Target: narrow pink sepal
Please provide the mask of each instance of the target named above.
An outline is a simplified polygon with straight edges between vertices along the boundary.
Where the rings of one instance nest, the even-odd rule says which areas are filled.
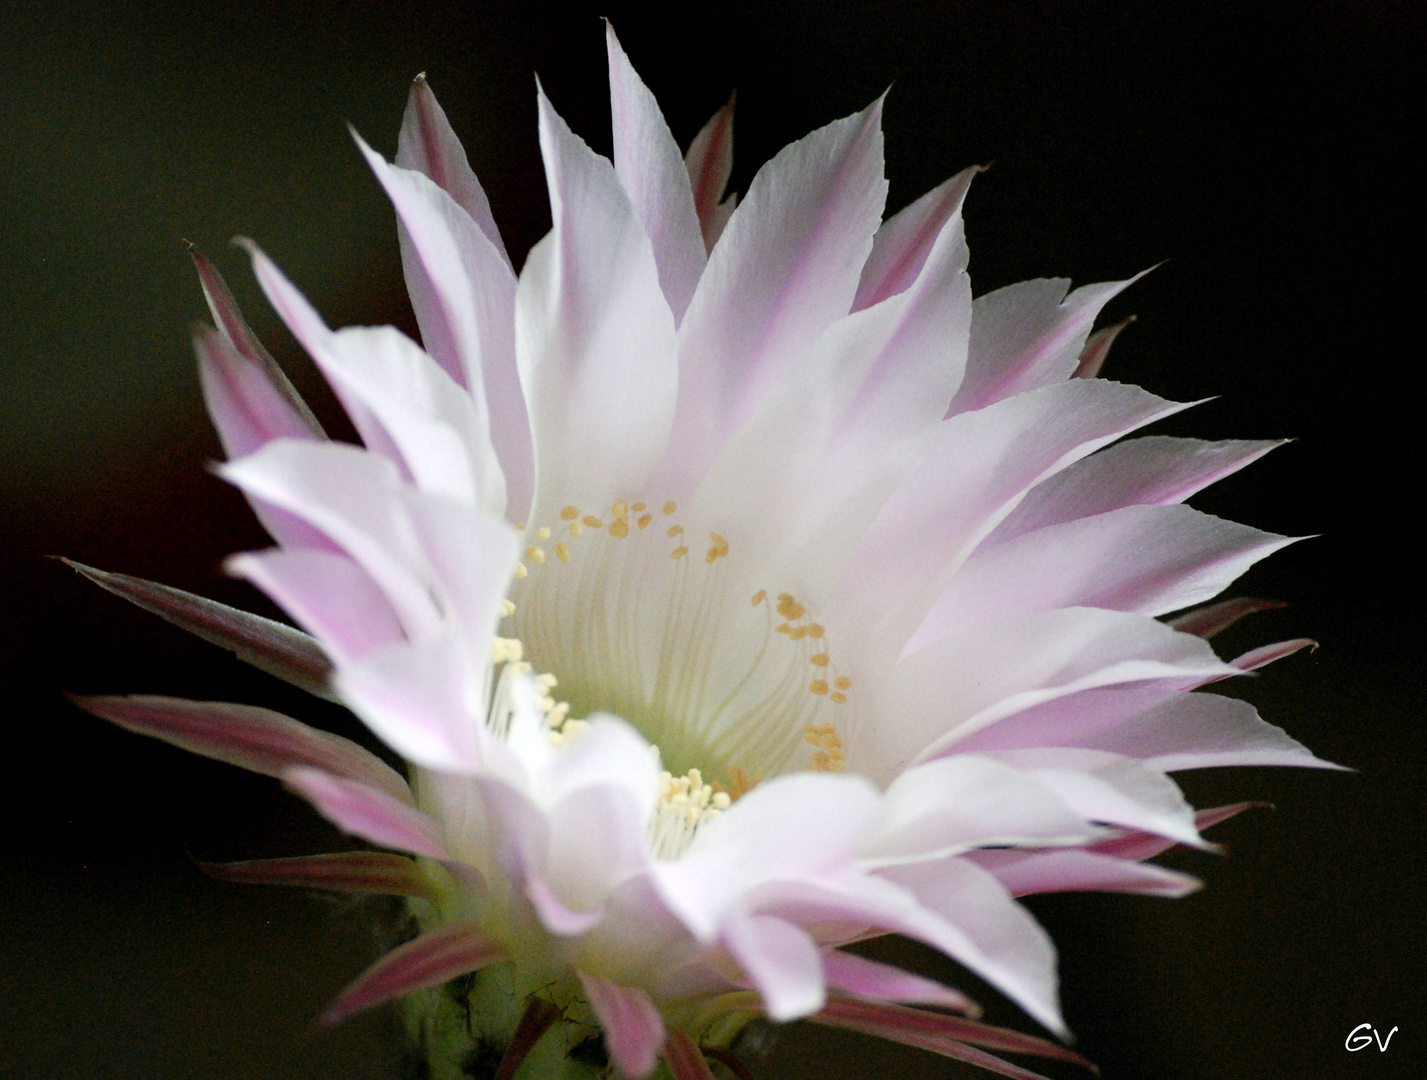
[[[888,1003],[877,1003],[834,997],[810,1020],[830,1026],[842,1027],[928,1050],[975,1064],[981,1063],[962,1054],[969,1049],[961,1044],[966,1043],[1001,1051],[1033,1055],[1070,1062],[1098,1072],[1094,1064],[1070,1050],[1047,1040],[963,1018],[946,1016]],[[1001,1073],[1008,1076],[1033,1076],[1037,1074],[1019,1071]],[[1014,1070],[1019,1068],[993,1058],[1002,1068]]]
[[[590,1005],[600,1022],[611,1058],[621,1073],[630,1078],[644,1077],[652,1071],[666,1042],[666,1031],[663,1020],[657,1008],[645,992],[637,988],[623,986],[576,969]]]
[[[246,705],[138,695],[134,696],[73,696],[71,700],[87,711],[135,733],[151,736],[189,751],[270,776],[281,777],[292,767],[309,766],[380,789],[391,797],[409,803],[412,795],[405,780],[377,757],[352,741],[317,729],[273,711]]]
[[[690,1036],[675,1027],[668,1030],[663,1052],[663,1058],[676,1080],[714,1080],[713,1074],[703,1053]]]
[[[366,851],[354,851],[287,858],[252,860],[222,863],[198,862],[198,866],[208,875],[221,880],[249,884],[270,884],[313,888],[352,893],[412,896],[434,901],[435,896],[430,884],[410,858],[390,853]]]
[[[1081,351],[1076,369],[1070,377],[1088,379],[1098,376],[1114,342],[1120,333],[1129,325],[1136,320],[1136,316],[1132,315],[1117,324],[1094,332],[1088,337]]]
[[[349,1016],[408,993],[434,986],[507,958],[504,949],[471,924],[453,923],[422,935],[381,958],[344,990],[322,1015],[318,1023],[330,1027]]]
[[[1177,842],[1151,833],[1134,830],[1086,847],[1085,851],[1124,859],[1143,860],[1151,858],[1176,846]],[[1195,815],[1195,827],[1200,832],[1216,824],[1229,819],[1250,808],[1270,808],[1271,804],[1260,802],[1242,802],[1198,810]]]
[[[199,364],[200,378],[205,400],[227,454],[231,458],[243,456],[278,438],[311,439],[315,437],[303,419],[274,382],[272,373],[241,353],[236,346],[219,331],[204,329],[194,334],[194,348]]]
[[[348,779],[314,768],[301,767],[287,770],[281,775],[287,785],[311,803],[320,813],[342,829],[379,845],[444,860],[449,857],[439,823],[407,802],[362,782]]]
[[[281,415],[290,430],[289,437],[325,439],[326,435],[318,421],[285,374],[251,330],[225,281],[211,260],[191,243],[188,249],[197,270],[206,301],[224,339],[232,346],[240,361],[246,365],[245,377],[252,388],[260,378],[270,395],[269,408],[274,416]]]
[[[895,967],[879,963],[851,953],[829,950],[822,954],[823,973],[828,987],[863,998],[943,1007],[978,1017],[982,1011],[976,1003],[955,989]]]
[[[722,228],[719,209],[732,169],[733,120],[736,97],[736,91],[726,104],[715,113],[694,138],[685,156],[696,210],[706,248],[711,250]]]
[[[1249,651],[1230,661],[1231,666],[1247,672],[1252,671],[1292,655],[1306,648],[1313,650],[1318,649],[1318,642],[1312,639],[1300,638],[1269,644]]]
[[[1248,615],[1262,611],[1279,609],[1287,605],[1279,601],[1239,597],[1202,606],[1166,620],[1167,624],[1176,630],[1207,639],[1212,637]]]
[[[508,1045],[501,1058],[492,1080],[512,1080],[529,1053],[561,1015],[561,1010],[552,1003],[541,998],[532,996],[528,999],[526,1007]]]
[[[326,700],[338,700],[328,683],[332,665],[314,638],[291,626],[247,612],[178,589],[128,575],[105,572],[65,558],[61,561],[105,590],[123,598],[210,643],[235,653],[239,659]]]

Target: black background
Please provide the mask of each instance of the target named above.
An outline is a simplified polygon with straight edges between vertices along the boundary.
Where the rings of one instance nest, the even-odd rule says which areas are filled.
[[[1356,774],[1240,769],[1182,778],[1200,804],[1252,797],[1277,804],[1219,828],[1229,857],[1178,856],[1208,887],[1182,902],[1102,896],[1044,898],[1033,905],[1060,945],[1066,1017],[1107,1078],[1415,1077],[1424,1074],[1421,573],[1421,189],[1418,179],[1424,22],[1417,2],[763,2],[646,9],[623,3],[8,3],[0,15],[0,275],[1,647],[6,764],[0,926],[0,1075],[51,1080],[388,1077],[385,1019],[369,1016],[320,1036],[307,1029],[323,1002],[375,953],[363,910],[298,894],[208,882],[188,860],[302,853],[343,843],[274,784],[114,730],[68,706],[59,692],[150,692],[264,703],[357,735],[353,723],[87,585],[46,555],[61,554],[270,611],[217,568],[222,555],[264,542],[240,501],[204,468],[219,452],[204,416],[185,335],[204,308],[178,238],[193,238],[219,258],[260,332],[328,420],[333,410],[297,349],[260,302],[229,236],[258,238],[334,323],[409,323],[389,209],[346,136],[347,120],[390,156],[409,78],[424,69],[465,141],[516,259],[549,227],[534,128],[533,72],[569,121],[601,151],[608,147],[601,14],[610,16],[682,142],[737,88],[735,188],[781,145],[893,88],[885,119],[892,210],[970,163],[995,163],[974,185],[966,213],[976,293],[1032,276],[1115,279],[1165,261],[1107,313],[1140,317],[1115,348],[1107,374],[1176,398],[1221,397],[1174,421],[1173,431],[1211,437],[1295,437],[1299,441],[1195,501],[1201,508],[1286,534],[1321,534],[1254,569],[1238,590],[1292,602],[1227,635],[1226,650],[1301,635],[1323,643],[1237,688],[1269,718]],[[964,1076],[954,1064],[831,1032],[790,1029],[760,1071],[764,1077]],[[1345,1051],[1347,1033],[1360,1023],[1399,1029],[1388,1050]],[[1028,1028],[1032,1023],[1000,1004],[991,1017]],[[927,971],[958,977],[922,954]]]

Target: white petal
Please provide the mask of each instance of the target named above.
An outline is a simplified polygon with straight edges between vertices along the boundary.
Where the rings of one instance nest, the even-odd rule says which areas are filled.
[[[767,1015],[774,1021],[785,1022],[816,1012],[826,1000],[820,955],[816,947],[803,930],[781,919],[765,916],[748,916],[731,919],[725,926],[722,941],[761,993]]]
[[[678,437],[663,475],[670,492],[683,495],[726,441],[749,419],[795,361],[828,325],[849,311],[885,200],[879,100],[865,111],[827,126],[784,149],[759,171],[714,250],[680,329]]]
[[[972,556],[956,574],[931,607],[911,646],[978,627],[1060,607],[1085,606],[1160,615],[1211,599],[1256,562],[1294,540],[1207,515],[1183,506],[1133,506],[1103,514],[1050,526]]]
[[[673,320],[660,288],[651,245],[609,162],[595,154],[568,129],[541,92],[539,99],[541,140],[554,221],[552,232],[531,250],[516,291],[517,353],[535,444],[538,493],[534,520],[552,519],[560,507],[577,499],[595,507],[637,493],[664,449],[672,418],[677,377]]]
[[[650,239],[662,288],[677,325],[683,317],[706,264],[706,255],[687,167],[652,94],[635,72],[618,41],[612,26],[606,23],[615,171]]]

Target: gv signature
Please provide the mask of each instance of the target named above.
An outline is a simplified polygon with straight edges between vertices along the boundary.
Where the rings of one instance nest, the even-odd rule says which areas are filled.
[[[1385,1038],[1379,1035],[1376,1029],[1366,1022],[1355,1027],[1350,1033],[1345,1043],[1345,1048],[1350,1052],[1355,1052],[1366,1048],[1376,1040],[1380,1052],[1385,1052],[1398,1027],[1394,1026],[1387,1034]],[[1373,1032],[1370,1037],[1365,1030]]]

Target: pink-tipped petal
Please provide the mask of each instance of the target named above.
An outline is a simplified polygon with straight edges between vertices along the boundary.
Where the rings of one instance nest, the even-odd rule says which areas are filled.
[[[858,1030],[886,1038],[909,1035],[929,1040],[955,1040],[1001,1051],[1031,1055],[1069,1062],[1093,1069],[1093,1065],[1081,1056],[1058,1044],[1013,1030],[985,1024],[975,1020],[947,1016],[893,1004],[858,1001],[835,997],[831,999],[819,1014],[810,1018],[816,1022]]]
[[[1071,375],[1075,378],[1097,378],[1109,354],[1111,347],[1121,332],[1137,319],[1132,315],[1115,325],[1093,332],[1087,339],[1081,351],[1076,369]]]
[[[521,381],[529,407],[539,488],[532,520],[551,521],[574,493],[596,509],[640,490],[665,448],[672,420],[678,380],[674,320],[661,289],[652,245],[610,162],[596,154],[568,128],[541,91],[539,97],[540,137],[554,224],[551,232],[530,251],[516,290],[516,342]]]
[[[713,252],[680,329],[678,440],[665,467],[664,487],[681,492],[703,472],[728,439],[746,423],[810,343],[835,320],[847,314],[885,202],[880,99],[863,112],[828,125],[784,149],[759,171]]]
[[[293,627],[171,587],[128,575],[106,572],[64,558],[64,563],[102,588],[162,618],[212,644],[235,653],[239,659],[322,698],[337,700],[329,685],[332,664],[314,638]]]
[[[664,1059],[675,1080],[714,1080],[714,1076],[702,1051],[692,1038],[677,1028],[671,1028],[668,1032],[663,1052]],[[740,1078],[744,1075],[732,1066],[723,1054],[713,1054],[717,1059],[725,1063]]]
[[[1274,643],[1256,648],[1241,655],[1230,662],[1232,666],[1246,672],[1256,670],[1306,649],[1315,650],[1319,647],[1314,639],[1300,638]]]
[[[980,1007],[960,992],[942,984],[889,965],[879,963],[854,954],[836,950],[829,950],[822,953],[823,972],[828,987],[862,998],[942,1007],[971,1015],[980,1015]]]
[[[410,858],[390,853],[366,851],[353,851],[319,855],[219,863],[198,862],[199,867],[207,874],[220,880],[250,884],[272,884],[331,890],[350,893],[412,896],[434,901],[436,897],[430,883]]]
[[[413,80],[399,136],[395,165],[401,168],[420,172],[445,191],[463,208],[507,265],[510,260],[492,215],[487,197],[471,168],[465,151],[422,72]]]
[[[959,213],[972,180],[983,168],[974,166],[952,177],[885,221],[874,236],[872,251],[862,269],[858,290],[852,306],[853,311],[861,310],[906,290],[919,276],[936,241],[948,221]]]
[[[701,228],[706,250],[712,250],[733,208],[728,202],[722,202],[732,170],[733,125],[736,93],[702,127],[691,143],[685,157],[685,164],[689,178],[696,212]],[[721,214],[722,206],[728,206],[727,212]]]
[[[314,768],[293,768],[282,773],[284,781],[338,827],[378,845],[440,859],[449,857],[440,827],[436,820],[384,791],[360,782],[346,779]]]
[[[1279,609],[1285,606],[1282,602],[1249,598],[1235,598],[1203,606],[1165,620],[1167,624],[1179,631],[1207,639],[1226,629],[1248,615],[1262,611]]]
[[[1090,853],[1107,855],[1118,859],[1139,860],[1149,859],[1168,850],[1176,845],[1176,841],[1166,839],[1158,835],[1137,830],[1128,830],[1122,834],[1089,846],[1085,850]],[[1259,802],[1243,802],[1196,811],[1195,826],[1200,832],[1251,808],[1271,808],[1271,804]]]
[[[405,780],[379,758],[350,740],[322,731],[270,710],[238,704],[193,701],[153,696],[96,696],[72,698],[80,707],[127,730],[154,737],[194,753],[269,776],[282,777],[293,767],[308,767],[379,789],[386,798],[409,804],[412,796]]]
[[[1182,502],[1197,492],[1247,466],[1284,442],[1229,440],[1219,442],[1160,436],[1152,436],[1123,441],[1077,462],[1033,488],[985,543],[989,547],[1044,527],[1080,519],[1134,505],[1167,505]]]
[[[615,171],[652,243],[661,286],[676,323],[682,319],[704,269],[707,257],[688,170],[653,96],[636,73],[618,41],[612,25],[606,23]]]
[[[665,1026],[659,1011],[646,993],[638,988],[624,986],[576,969],[590,1005],[599,1021],[610,1056],[617,1068],[627,1077],[640,1079],[652,1071],[665,1044]]]
[[[287,437],[326,439],[325,433],[316,418],[276,362],[250,329],[225,281],[211,260],[194,245],[190,244],[189,251],[197,270],[207,303],[221,334],[232,346],[243,362],[245,387],[247,392],[261,397],[264,411],[270,419],[279,420]],[[248,450],[235,451],[225,445],[231,457]],[[210,399],[210,413],[214,406]],[[220,420],[220,434],[224,434]]]
[[[1065,295],[1070,282],[1064,279],[1036,279],[1005,287],[977,298],[974,306],[970,348],[966,377],[947,415],[978,409],[1018,393],[1064,380],[1073,375],[1095,319],[1108,301],[1143,276],[1143,272],[1128,280],[1084,286]]]
[[[470,923],[452,923],[422,935],[389,953],[370,967],[338,996],[320,1017],[322,1026],[331,1026],[354,1014],[409,993],[439,985],[451,979],[506,959],[505,951]]]
[[[1035,852],[1004,850],[973,851],[968,857],[994,874],[1014,897],[1048,892],[1077,891],[1119,892],[1174,898],[1182,897],[1202,888],[1202,883],[1192,876],[1152,864],[1117,858],[1081,849]]]

